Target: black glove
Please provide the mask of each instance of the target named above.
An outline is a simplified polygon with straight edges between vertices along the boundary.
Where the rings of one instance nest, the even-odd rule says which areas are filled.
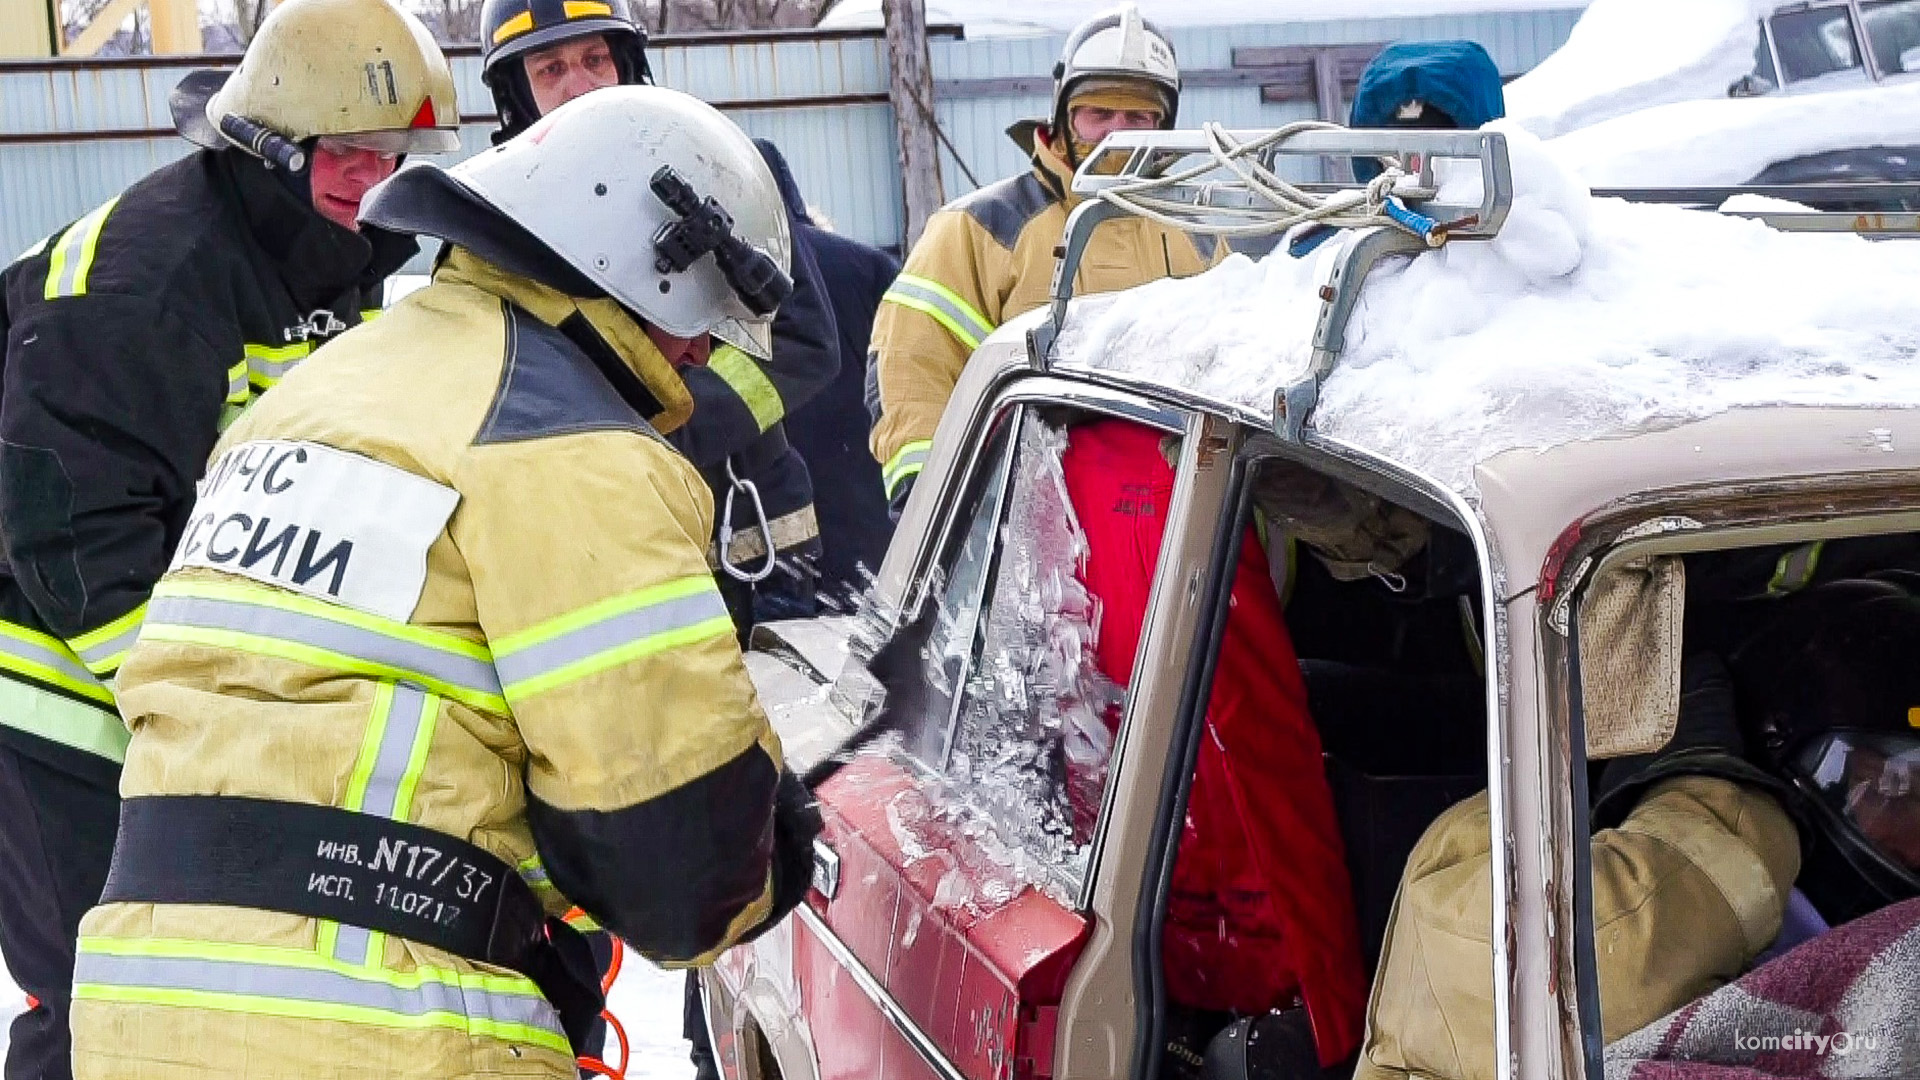
[[[1720,656],[1710,653],[1696,653],[1683,659],[1681,694],[1675,733],[1667,745],[1652,753],[1619,758],[1607,763],[1591,795],[1592,806],[1591,823],[1595,830],[1617,827],[1626,818],[1649,788],[1664,780],[1683,775],[1707,775],[1763,787],[1783,797],[1789,793],[1786,784],[1747,761],[1744,737],[1737,721],[1731,677]]]
[[[742,942],[751,941],[776,925],[805,900],[811,887],[813,871],[813,843],[823,830],[823,819],[811,792],[793,772],[783,768],[777,789],[774,813],[774,846],[772,862],[773,889],[772,908],[764,921],[743,936]]]

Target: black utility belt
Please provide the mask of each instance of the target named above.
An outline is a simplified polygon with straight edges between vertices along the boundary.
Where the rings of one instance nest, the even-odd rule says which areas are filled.
[[[557,1010],[577,1048],[582,1040],[575,1025],[592,1025],[604,1004],[597,973],[584,939],[564,923],[549,917],[516,869],[482,848],[438,830],[335,807],[232,796],[148,796],[123,801],[113,861],[101,902],[204,904],[253,908],[333,921],[410,940],[468,959],[514,970],[534,981]]]

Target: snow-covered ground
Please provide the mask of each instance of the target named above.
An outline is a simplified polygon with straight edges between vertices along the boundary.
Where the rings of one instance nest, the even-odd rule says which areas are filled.
[[[1165,27],[1271,23],[1308,19],[1343,19],[1373,17],[1399,17],[1529,10],[1564,10],[1584,7],[1589,0],[1136,0],[1144,16]],[[958,0],[927,0],[926,13],[928,24],[961,24],[970,37],[1001,36],[1066,32],[1091,15],[1113,8],[1115,0]],[[881,0],[840,0],[818,24],[823,28],[857,28],[882,26]],[[1702,3],[1708,0],[1685,0],[1689,3]]]
[[[629,951],[610,995],[609,1009],[622,1023],[629,1037],[632,1056],[625,1074],[632,1080],[682,1080],[693,1076],[687,1041],[681,1037],[685,972],[663,972]],[[618,1052],[610,1045],[607,1052]]]
[[[685,1080],[693,1075],[686,1041],[680,1037],[685,973],[660,971],[630,951],[610,997],[610,1010],[620,1019],[628,1035],[632,1054],[626,1074],[632,1080]],[[0,967],[0,1056],[4,1056],[11,1019],[25,1008],[24,997]]]
[[[1324,386],[1313,426],[1405,462],[1466,490],[1472,464],[1506,449],[1540,447],[1698,418],[1746,404],[1920,405],[1920,308],[1912,299],[1920,273],[1920,242],[1871,242],[1851,235],[1781,234],[1757,222],[1686,210],[1594,198],[1545,145],[1506,122],[1495,123],[1509,134],[1516,197],[1509,217],[1495,241],[1458,243],[1376,269],[1349,324],[1345,354]],[[1278,388],[1305,371],[1332,242],[1307,259],[1233,257],[1208,274],[1130,289],[1121,304],[1096,298],[1081,305],[1061,341],[1064,362],[1168,381],[1264,412]],[[1447,183],[1446,202],[1478,202],[1478,171]]]
[[[4,966],[0,966],[0,1057],[3,1057],[10,1038],[10,1026],[13,1018],[25,1010],[26,1006],[24,994],[14,983]]]

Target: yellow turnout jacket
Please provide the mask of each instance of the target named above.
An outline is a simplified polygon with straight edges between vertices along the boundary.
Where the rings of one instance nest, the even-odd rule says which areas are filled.
[[[131,736],[123,796],[222,795],[326,805],[412,823],[468,840],[517,868],[555,914],[575,904],[657,962],[704,962],[760,922],[769,911],[773,808],[781,751],[754,694],[705,559],[713,512],[707,485],[641,415],[685,417],[686,389],[637,324],[610,300],[574,300],[455,249],[427,287],[295,370],[224,434],[200,491],[193,518],[117,682]],[[82,924],[73,1022],[76,1074],[82,1078],[573,1077],[574,1063],[554,1010],[528,978],[409,941],[327,921],[246,908],[118,903],[96,907]]]

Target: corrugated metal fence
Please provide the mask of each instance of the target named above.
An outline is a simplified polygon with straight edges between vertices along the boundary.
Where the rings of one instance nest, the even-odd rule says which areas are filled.
[[[662,40],[652,48],[658,81],[713,101],[752,134],[772,139],[783,149],[807,198],[846,235],[881,245],[899,244],[902,210],[883,43],[876,31],[774,35],[717,35]],[[188,70],[214,62],[204,58],[140,58],[114,61],[36,61],[0,63],[0,259],[23,249],[189,149],[172,131],[166,95]],[[1188,82],[1181,106],[1182,121],[1218,120],[1235,127],[1268,127],[1316,115],[1316,101],[1274,88],[1273,46],[1369,45],[1407,39],[1470,38],[1485,45],[1508,77],[1528,70],[1563,43],[1581,12],[1571,9],[1481,15],[1341,20],[1172,31]],[[1013,173],[1025,163],[1003,130],[1013,121],[1045,112],[1048,74],[1062,42],[1058,36],[964,41],[936,33],[932,47],[938,119],[968,171],[985,183]],[[486,146],[492,105],[479,79],[479,60],[468,49],[453,56],[464,120],[464,153]],[[972,188],[952,152],[943,151],[943,178],[949,198]]]

